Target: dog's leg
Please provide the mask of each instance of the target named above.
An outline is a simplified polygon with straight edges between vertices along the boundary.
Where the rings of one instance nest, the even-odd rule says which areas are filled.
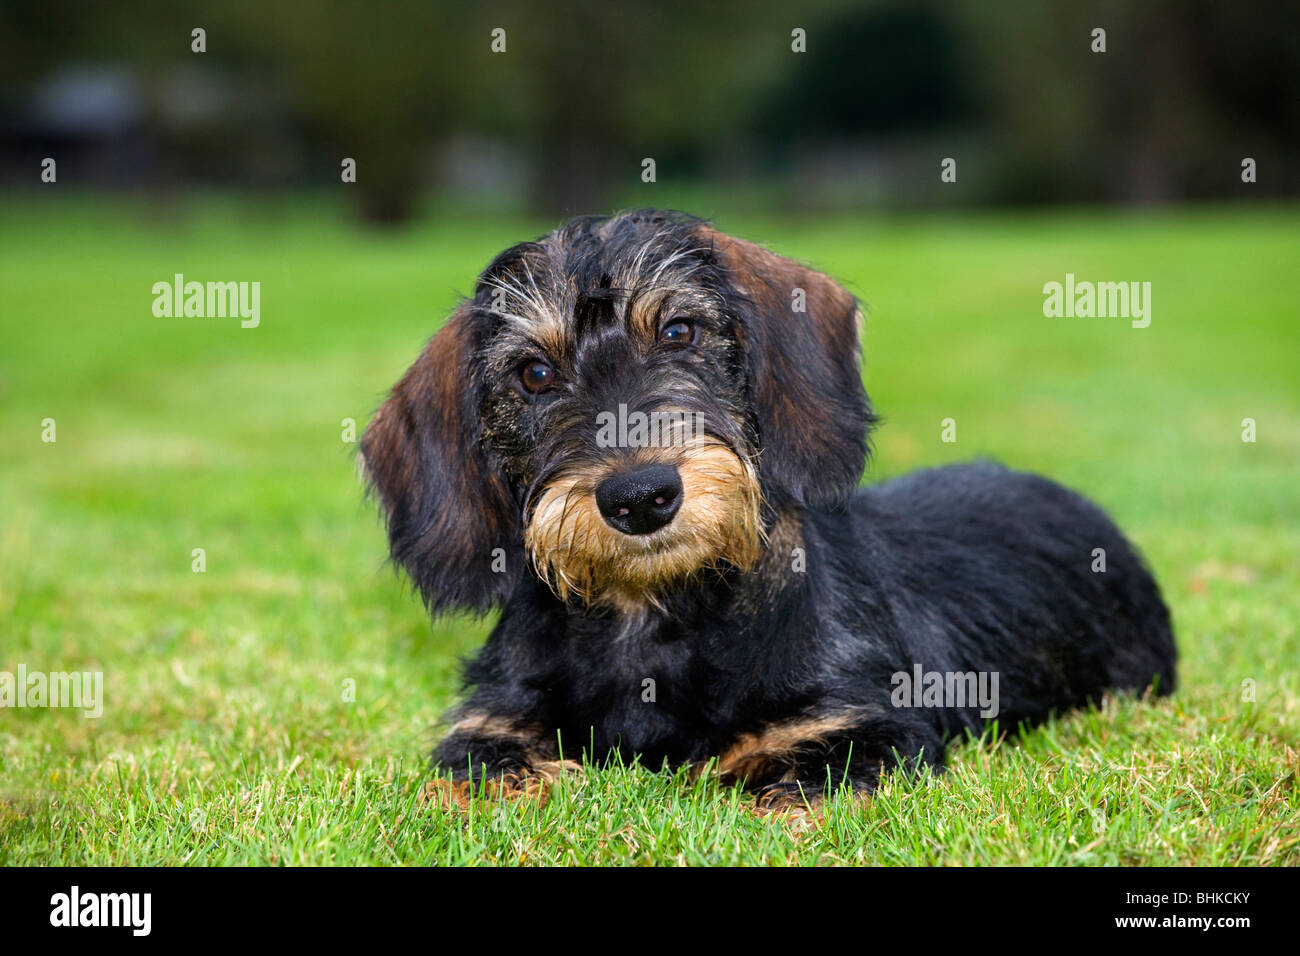
[[[756,808],[761,812],[783,811],[818,805],[828,790],[845,783],[856,793],[864,796],[875,790],[883,773],[897,766],[914,769],[923,765],[940,766],[943,758],[943,741],[936,731],[923,722],[851,708],[811,715],[768,725],[759,732],[740,736],[719,756],[718,769],[725,783],[743,782],[746,789],[756,794]]]
[[[561,774],[581,771],[581,765],[571,760],[562,759],[556,738],[539,725],[466,707],[454,713],[454,722],[435,752],[433,761],[442,773],[451,775],[432,780],[428,793],[443,803],[465,806],[477,790],[489,797],[531,796],[545,799],[551,783]]]

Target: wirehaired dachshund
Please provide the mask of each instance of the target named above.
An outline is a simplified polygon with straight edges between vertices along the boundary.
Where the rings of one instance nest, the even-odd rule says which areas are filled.
[[[710,766],[755,793],[759,808],[809,805],[840,785],[868,794],[890,768],[942,764],[945,742],[995,718],[1004,729],[1097,701],[1107,690],[1167,694],[1174,686],[1176,658],[1169,613],[1141,556],[1097,505],[1044,478],[985,463],[929,469],[859,490],[875,419],[862,383],[857,300],[827,276],[683,214],[644,210],[604,218],[584,217],[501,253],[396,386],[362,437],[363,463],[386,516],[391,558],[409,575],[432,612],[501,610],[491,636],[465,670],[466,694],[434,756],[436,766],[465,787],[545,778],[567,757],[636,759],[653,769],[682,764]]]

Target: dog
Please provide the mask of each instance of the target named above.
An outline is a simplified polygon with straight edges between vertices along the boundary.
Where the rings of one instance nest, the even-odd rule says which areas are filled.
[[[1176,657],[1169,612],[1143,559],[1099,507],[1052,481],[987,462],[935,468],[860,490],[875,418],[861,379],[858,302],[828,276],[685,214],[643,210],[606,217],[582,217],[500,254],[392,391],[362,436],[362,461],[386,517],[391,559],[407,572],[432,612],[501,610],[487,643],[465,667],[465,695],[432,759],[452,782],[524,787],[578,757],[635,759],[650,767],[703,765],[751,791],[764,811],[810,805],[841,785],[867,796],[893,768],[941,767],[947,741],[985,730],[992,709],[1003,729],[1097,702],[1106,691],[1172,691]],[[997,691],[995,706],[976,698],[974,677]]]

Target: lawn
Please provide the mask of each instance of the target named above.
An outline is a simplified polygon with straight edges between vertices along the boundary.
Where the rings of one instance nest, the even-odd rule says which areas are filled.
[[[711,780],[632,766],[595,769],[556,788],[548,802],[511,802],[446,813],[421,799],[438,716],[457,696],[457,660],[483,641],[491,621],[429,618],[386,564],[378,514],[361,496],[345,419],[362,429],[381,398],[495,251],[545,227],[516,220],[434,217],[398,235],[359,232],[324,204],[212,199],[164,207],[59,196],[6,201],[0,230],[0,671],[103,671],[103,717],[50,708],[0,709],[0,864],[1300,864],[1300,324],[1294,287],[1300,261],[1300,208],[1214,208],[1146,213],[1109,211],[788,221],[720,216],[719,226],[826,268],[869,304],[864,380],[884,420],[867,482],[926,465],[986,456],[1055,477],[1103,502],[1149,557],[1173,611],[1181,661],[1178,693],[1154,703],[1119,698],[1028,732],[992,735],[953,748],[946,773],[890,781],[865,806],[837,799],[824,820],[805,826],[754,816],[748,798]],[[1152,283],[1151,326],[1135,330],[1126,319],[1044,318],[1042,286],[1065,278]],[[153,316],[151,285],[173,277],[261,282],[261,322]],[[943,419],[955,420],[957,442],[940,441]],[[1244,418],[1255,420],[1256,441],[1242,441]],[[57,441],[43,442],[44,419],[54,419]]]

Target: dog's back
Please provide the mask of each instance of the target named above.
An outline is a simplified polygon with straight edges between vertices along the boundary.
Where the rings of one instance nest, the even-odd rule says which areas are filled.
[[[1153,578],[1138,552],[1098,507],[1080,495],[1040,476],[1012,471],[990,462],[923,470],[856,493],[852,508],[856,532],[896,556],[896,560],[871,560],[890,592],[906,647],[928,671],[999,671],[1001,725],[1044,719],[1049,713],[1097,701],[1105,690],[1142,690],[1154,681],[1157,694],[1169,694],[1175,682],[1175,652],[1169,614]],[[952,725],[954,713],[941,719]]]

